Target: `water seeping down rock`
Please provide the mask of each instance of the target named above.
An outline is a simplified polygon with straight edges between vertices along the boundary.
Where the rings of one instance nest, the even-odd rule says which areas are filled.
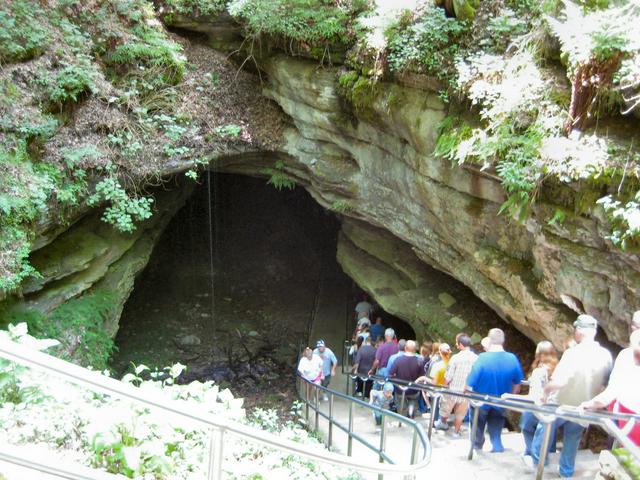
[[[631,312],[640,308],[640,258],[610,247],[603,239],[603,221],[597,213],[569,216],[561,225],[547,223],[554,209],[552,196],[538,203],[524,225],[498,212],[506,197],[498,178],[471,166],[456,166],[433,155],[438,125],[445,117],[448,109],[426,82],[380,82],[365,112],[353,108],[339,92],[339,66],[320,66],[318,62],[274,52],[254,58],[262,72],[262,97],[256,94],[254,102],[274,102],[283,110],[285,128],[278,127],[280,148],[262,152],[249,147],[209,154],[209,168],[224,172],[266,176],[277,160],[283,161],[281,171],[305,187],[320,204],[345,218],[337,256],[345,271],[393,313],[411,323],[418,333],[426,330],[436,336],[452,335],[429,327],[441,321],[433,312],[419,308],[420,282],[410,274],[412,262],[421,261],[458,279],[508,322],[533,340],[548,338],[561,347],[576,312],[586,312],[598,317],[609,339],[620,344],[626,343]],[[141,230],[125,244],[105,238],[94,243],[95,248],[73,251],[79,261],[69,265],[59,261],[63,257],[48,253],[59,247],[65,252],[65,241],[87,228],[87,219],[73,225],[54,242],[35,253],[35,262],[45,278],[26,283],[23,303],[44,310],[107,280],[117,261],[146,237],[145,259],[169,215],[179,207],[180,200],[163,214],[157,213],[156,227]],[[407,293],[385,297],[371,275],[358,275],[358,257],[371,245],[394,244],[398,247],[391,256],[367,252],[392,270],[404,270]],[[225,48],[225,38],[235,38],[226,22],[207,27],[207,19],[175,20],[175,26],[205,32],[213,46]],[[145,260],[138,260],[135,268],[123,269],[118,290],[121,304],[127,299],[135,275],[143,268]],[[192,169],[192,160],[160,162],[158,174],[168,175]],[[109,330],[116,332],[118,311]],[[82,287],[68,287],[78,278]],[[113,262],[100,266],[105,258],[113,258]],[[219,28],[225,29],[224,37],[218,37]]]

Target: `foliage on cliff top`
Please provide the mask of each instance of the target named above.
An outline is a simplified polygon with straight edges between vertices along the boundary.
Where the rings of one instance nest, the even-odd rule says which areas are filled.
[[[327,0],[231,0],[228,5],[228,11],[235,18],[242,22],[250,36],[258,38],[264,34],[282,38],[285,45],[296,43],[298,48],[317,58],[324,58],[325,54],[329,57],[332,49],[344,49],[354,43],[358,26],[356,22],[357,16],[368,8],[368,0],[349,0],[345,1]]]

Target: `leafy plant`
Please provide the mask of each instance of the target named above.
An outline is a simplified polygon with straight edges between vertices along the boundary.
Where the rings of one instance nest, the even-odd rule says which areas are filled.
[[[346,200],[337,200],[331,204],[330,208],[335,211],[337,212],[344,213],[353,210],[353,205],[352,205]]]
[[[232,16],[242,19],[251,33],[255,35],[265,34],[280,35],[290,39],[308,43],[339,42],[346,40],[348,33],[348,24],[351,17],[348,7],[343,8],[336,2],[329,0],[232,0],[229,4],[228,9]]]
[[[115,348],[113,340],[105,330],[105,321],[111,318],[115,304],[115,296],[109,291],[99,290],[80,297],[68,300],[48,314],[43,314],[37,310],[27,309],[10,309],[3,314],[2,319],[3,323],[24,320],[33,336],[44,339],[55,339],[59,344],[56,354],[62,359],[71,360],[83,366],[90,366],[96,369],[103,369],[107,367],[107,362]]]
[[[96,186],[95,193],[88,198],[89,205],[94,206],[102,202],[108,202],[109,206],[105,210],[101,220],[112,225],[119,231],[130,233],[135,230],[135,223],[147,219],[152,215],[151,206],[153,202],[153,198],[149,197],[131,197],[121,185],[117,179],[113,177],[109,177],[99,182]]]
[[[287,189],[291,190],[291,189],[295,188],[296,184],[294,180],[288,175],[283,171],[285,166],[283,161],[279,160],[275,162],[275,163],[273,168],[262,169],[261,173],[271,176],[267,182],[267,184],[274,186],[278,190]]]
[[[43,21],[44,13],[40,7],[32,2],[21,0],[15,0],[10,2],[4,2],[0,7],[0,63],[11,61],[22,61],[31,59],[43,53],[49,44],[50,34]]]
[[[220,126],[213,128],[213,132],[217,135],[224,138],[230,137],[232,138],[236,138],[240,135],[242,131],[242,127],[238,125],[232,124]]]
[[[424,9],[422,14],[415,20],[410,17],[405,17],[386,31],[387,43],[387,60],[392,71],[416,70],[430,75],[434,75],[443,80],[448,79],[452,73],[453,62],[459,50],[459,42],[468,28],[468,23],[447,16],[443,9],[431,6]]]
[[[182,52],[182,47],[177,43],[170,41],[160,30],[144,25],[133,28],[131,32],[135,35],[131,41],[117,47],[106,59],[108,64],[126,66],[142,69],[150,67],[157,67],[157,76],[160,80],[160,84],[176,84],[181,78],[186,68],[186,60]]]
[[[165,16],[171,16],[174,12],[177,13],[193,16],[202,16],[215,15],[225,10],[227,0],[163,0],[168,12]]]
[[[597,204],[601,205],[607,214],[612,225],[612,233],[606,237],[614,244],[624,250],[632,246],[636,246],[640,244],[640,191],[638,191],[633,198],[628,201],[624,202],[617,200],[611,195],[606,196],[598,200]]]
[[[71,64],[66,66],[52,79],[47,78],[44,80],[48,85],[47,92],[48,100],[53,104],[61,106],[70,101],[77,102],[83,94],[94,91],[95,87],[93,79],[94,74],[91,69],[87,64],[80,65],[76,64]]]

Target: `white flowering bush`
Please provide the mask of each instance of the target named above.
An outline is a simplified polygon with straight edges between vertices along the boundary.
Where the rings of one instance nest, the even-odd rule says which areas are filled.
[[[92,392],[47,374],[20,367],[3,360],[0,366],[0,396],[9,389],[12,395],[4,396],[0,408],[0,442],[52,449],[58,457],[133,478],[146,479],[206,479],[209,458],[210,432],[201,425],[143,405]],[[195,381],[185,385],[176,384],[175,380],[186,368],[177,364],[159,372],[152,372],[144,365],[138,366],[122,380],[161,397],[181,404],[184,412],[203,412],[267,430],[290,440],[323,448],[319,440],[294,421],[280,422],[275,411],[257,409],[251,418],[246,417],[242,398],[235,398],[228,389],[222,389],[211,381],[203,382]],[[344,473],[227,435],[224,441],[224,472],[229,479],[302,479],[311,476],[328,479],[346,478]],[[26,324],[11,325],[8,332],[0,331],[0,336],[24,344],[26,348],[44,349],[56,345],[55,341],[37,340],[27,334]],[[299,404],[292,407],[299,412]]]

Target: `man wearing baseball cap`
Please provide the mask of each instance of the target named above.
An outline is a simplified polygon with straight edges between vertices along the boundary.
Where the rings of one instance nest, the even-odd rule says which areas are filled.
[[[323,370],[324,378],[321,383],[323,387],[328,387],[332,376],[335,376],[338,361],[333,351],[325,346],[324,340],[319,339],[316,344],[316,348],[313,353],[319,356],[323,362]],[[324,402],[328,400],[328,396],[324,393],[323,398]]]
[[[602,347],[595,340],[598,324],[597,320],[589,315],[583,314],[578,316],[573,325],[576,345],[565,351],[544,391],[548,402],[552,394],[557,395],[553,402],[564,405],[577,406],[591,399],[603,390],[610,373],[612,364],[612,357],[609,351]],[[559,473],[561,477],[572,477],[574,472],[575,460],[584,426],[580,424],[562,419],[557,419],[551,427],[555,429],[563,426],[563,445],[559,463]],[[544,426],[541,421],[536,430],[532,443],[532,453],[533,463],[537,464],[540,455]]]

